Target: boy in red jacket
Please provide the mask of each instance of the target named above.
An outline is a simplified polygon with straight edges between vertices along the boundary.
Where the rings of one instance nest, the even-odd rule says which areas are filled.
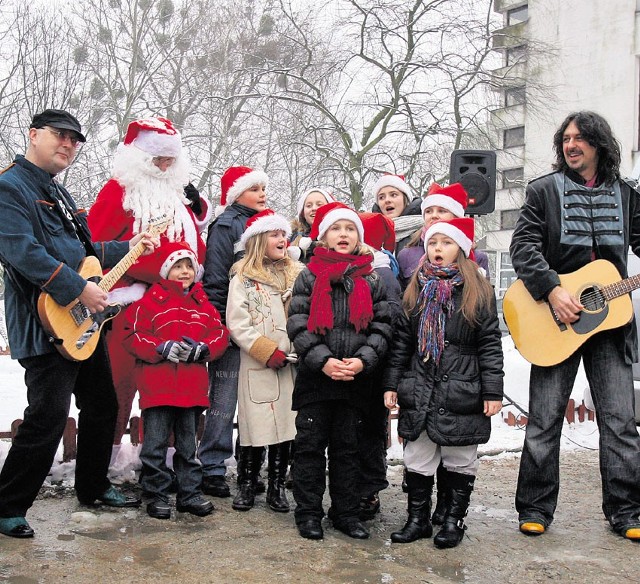
[[[213,511],[213,504],[201,496],[202,468],[196,457],[196,433],[199,416],[208,405],[208,379],[206,362],[220,358],[228,346],[229,332],[221,322],[219,312],[209,301],[199,281],[197,258],[187,244],[175,242],[162,248],[168,255],[158,258],[163,262],[159,269],[161,280],[150,288],[140,300],[129,307],[125,314],[125,346],[137,359],[137,387],[140,395],[144,432],[144,439],[140,456],[143,466],[141,483],[144,490],[153,499],[146,507],[150,516],[160,519],[170,519],[169,489],[171,477],[165,462],[170,435],[174,432],[175,442],[174,468],[178,483],[176,510],[204,517]]]

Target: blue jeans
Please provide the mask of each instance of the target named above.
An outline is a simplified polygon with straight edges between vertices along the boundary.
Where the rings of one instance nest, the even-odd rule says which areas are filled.
[[[238,382],[238,375],[240,364],[240,349],[235,345],[230,345],[221,358],[209,365],[209,396],[210,408],[206,411],[205,425],[198,452],[198,457],[202,465],[204,476],[224,476],[226,472],[225,461],[233,455],[233,421],[237,404]]]
[[[143,488],[148,495],[165,502],[169,501],[169,488],[171,484],[171,476],[166,465],[166,456],[172,431],[174,435],[175,454],[172,460],[178,483],[177,503],[186,505],[193,499],[201,495],[202,469],[196,457],[196,434],[199,416],[202,408],[198,407],[186,408],[167,406],[159,406],[146,409],[142,412],[144,436],[140,457],[143,467],[141,483]]]
[[[18,360],[24,369],[28,405],[24,413],[24,420],[17,432],[0,474],[0,517],[23,517],[32,505],[50,470],[68,418],[72,395],[76,396],[76,404],[79,409],[75,482],[76,493],[81,500],[94,500],[110,486],[107,475],[117,411],[117,402],[104,342],[101,338],[93,354],[88,360],[80,362],[69,361],[56,352]]]
[[[638,522],[640,514],[640,438],[635,424],[632,367],[625,362],[622,329],[599,333],[587,341],[576,353],[560,364],[550,367],[532,366],[530,380],[529,417],[520,467],[516,496],[516,506],[520,520],[537,519],[548,525],[552,522],[557,502],[559,487],[559,454],[564,415],[580,362],[582,358],[594,401],[599,432],[600,469],[603,495],[602,511],[615,531],[620,531],[627,525]]]

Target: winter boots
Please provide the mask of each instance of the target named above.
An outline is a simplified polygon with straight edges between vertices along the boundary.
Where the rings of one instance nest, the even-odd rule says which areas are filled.
[[[448,472],[444,466],[440,464],[436,473],[436,504],[431,519],[432,525],[443,525],[446,509],[450,503],[450,491],[448,487]]]
[[[431,498],[434,482],[433,476],[427,476],[412,472],[406,472],[406,478],[408,493],[408,518],[404,526],[401,530],[391,533],[391,541],[395,543],[407,543],[415,541],[421,538],[427,538],[431,537],[433,530],[431,522]]]
[[[448,487],[450,499],[450,503],[446,511],[442,527],[434,539],[435,546],[439,548],[451,548],[455,547],[462,541],[466,527],[464,523],[464,519],[467,514],[475,480],[475,476],[448,471]]]
[[[260,470],[262,451],[263,447],[239,446],[237,467],[238,479],[238,491],[232,503],[232,508],[239,511],[245,511],[249,510],[254,506],[256,490],[255,485],[258,474]]]
[[[286,442],[268,446],[268,485],[266,497],[267,503],[272,510],[278,512],[288,512],[290,508],[286,493],[285,486],[290,450],[290,442]]]

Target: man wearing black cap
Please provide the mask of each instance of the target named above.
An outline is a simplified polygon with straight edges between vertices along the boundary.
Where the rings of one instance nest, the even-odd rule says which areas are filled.
[[[139,501],[125,496],[108,482],[107,473],[117,409],[117,403],[108,362],[102,339],[91,357],[81,362],[68,361],[59,354],[40,323],[36,305],[40,291],[46,291],[62,307],[77,298],[93,313],[102,311],[107,305],[107,295],[97,284],[87,281],[76,272],[86,254],[96,255],[103,266],[111,267],[142,239],[149,254],[157,243],[146,234],[141,234],[129,242],[91,242],[84,211],[77,209],[69,193],[53,178],[73,162],[80,142],[86,142],[79,121],[66,111],[49,109],[34,116],[29,131],[29,144],[26,154],[17,156],[12,164],[0,174],[0,258],[5,270],[5,309],[12,357],[18,359],[25,370],[28,406],[0,474],[0,533],[13,537],[32,537],[34,533],[24,517],[33,503],[50,469],[64,430],[73,393],[80,411],[79,418],[75,489],[81,503],[92,504],[98,501],[113,507],[137,506]]]

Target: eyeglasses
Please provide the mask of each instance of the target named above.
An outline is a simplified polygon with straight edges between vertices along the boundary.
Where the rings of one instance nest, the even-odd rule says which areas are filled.
[[[44,128],[53,134],[61,141],[69,141],[73,147],[77,147],[81,141],[73,131],[60,130],[45,126]]]

